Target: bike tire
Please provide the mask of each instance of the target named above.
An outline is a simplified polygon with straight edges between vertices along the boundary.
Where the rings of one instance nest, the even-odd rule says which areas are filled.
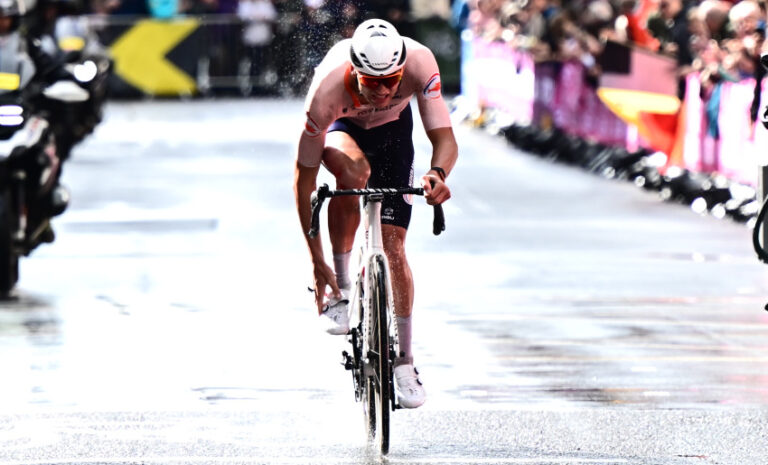
[[[389,303],[387,281],[387,270],[382,259],[378,258],[373,262],[372,277],[374,286],[371,298],[372,308],[372,316],[376,323],[374,327],[376,341],[375,350],[379,362],[374,374],[375,380],[375,406],[377,425],[376,444],[382,455],[386,455],[389,450],[390,420],[390,406],[393,393],[391,389],[392,385],[392,366],[390,362],[389,337]]]
[[[14,287],[18,280],[18,274],[19,258],[18,253],[14,250],[13,239],[13,216],[10,207],[11,199],[8,190],[0,195],[0,296],[7,296]]]
[[[372,326],[372,320],[369,316],[370,309],[366,308],[363,287],[358,281],[357,306],[359,312],[360,324],[356,329],[356,336],[353,335],[353,348],[356,366],[356,386],[359,391],[357,399],[362,401],[363,407],[366,435],[369,441],[372,443],[376,435],[376,423],[375,390],[374,383],[370,376],[366,375],[365,366],[367,362],[363,354],[369,349],[369,343],[372,339],[370,333]]]

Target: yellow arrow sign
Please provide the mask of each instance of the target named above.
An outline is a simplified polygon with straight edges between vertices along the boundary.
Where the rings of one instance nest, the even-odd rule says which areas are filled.
[[[111,47],[111,52],[115,62],[115,70],[121,78],[138,89],[153,95],[170,95],[189,94],[195,92],[196,84],[193,79],[165,58],[166,54],[195,30],[199,24],[198,20],[185,18],[173,21],[142,20],[119,38]]]

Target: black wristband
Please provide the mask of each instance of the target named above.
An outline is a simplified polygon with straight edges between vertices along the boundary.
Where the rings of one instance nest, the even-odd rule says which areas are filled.
[[[442,182],[443,181],[444,182],[446,178],[446,173],[442,168],[437,166],[434,166],[429,169],[432,171],[433,171],[437,172]]]

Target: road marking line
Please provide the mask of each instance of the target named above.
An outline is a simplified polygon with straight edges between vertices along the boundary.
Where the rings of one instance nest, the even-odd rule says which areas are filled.
[[[602,348],[618,349],[620,348],[658,350],[695,351],[717,351],[763,353],[768,354],[768,347],[762,346],[739,346],[735,345],[729,346],[725,344],[718,345],[706,344],[699,345],[691,344],[657,343],[650,343],[639,342],[635,343],[623,342],[607,342],[604,340],[548,340],[536,339],[531,341],[527,340],[521,340],[510,337],[508,338],[497,338],[486,342],[493,345],[510,345],[524,347],[534,346],[539,347],[559,347],[582,346],[591,346]]]
[[[578,362],[585,363],[596,363],[615,362],[619,363],[634,362],[662,362],[685,363],[708,363],[712,362],[723,363],[768,363],[768,357],[757,357],[703,356],[699,357],[691,356],[653,356],[601,357],[597,356],[593,357],[565,356],[557,357],[535,356],[503,356],[495,358],[496,360],[509,361],[524,363]]]
[[[571,457],[560,457],[554,458],[540,457],[518,458],[427,458],[395,459],[388,457],[386,462],[391,463],[468,463],[476,464],[485,463],[495,464],[497,463],[516,464],[571,464],[575,465],[586,464],[617,464],[630,463],[625,459],[586,459]]]
[[[476,314],[478,315],[457,316],[450,319],[451,323],[476,322],[488,323],[493,322],[543,321],[556,321],[560,324],[566,324],[570,320],[587,321],[597,324],[632,326],[643,326],[696,327],[711,327],[723,331],[737,329],[745,330],[752,334],[768,331],[768,326],[765,321],[757,318],[753,321],[736,322],[732,321],[714,321],[692,320],[672,319],[628,318],[603,316],[553,315],[539,315],[519,314],[511,315],[489,314]]]
[[[289,464],[324,463],[336,464],[359,463],[360,457],[330,457],[326,458],[316,457],[223,457],[145,457],[139,456],[135,457],[74,458],[62,459],[4,462],[4,465],[74,465],[97,464],[148,464],[152,463],[165,464],[176,462],[187,463],[252,463]],[[572,457],[532,457],[510,458],[444,457],[410,458],[399,458],[388,456],[385,461],[390,464],[397,463],[431,463],[460,464],[464,463],[483,464],[569,464],[577,465],[606,464],[619,464],[630,463],[626,460],[617,458],[609,459],[591,459]]]

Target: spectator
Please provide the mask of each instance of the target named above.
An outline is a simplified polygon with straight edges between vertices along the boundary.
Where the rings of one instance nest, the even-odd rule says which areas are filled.
[[[523,6],[524,18],[524,26],[522,30],[523,34],[538,41],[542,40],[547,35],[548,23],[545,14],[549,9],[549,0],[527,0]]]
[[[333,14],[337,22],[336,30],[339,37],[332,40],[333,44],[344,38],[351,38],[357,25],[361,23],[363,19],[362,11],[357,1],[339,0],[340,5]]]
[[[499,0],[474,0],[470,5],[471,9],[468,19],[468,23],[469,29],[473,32],[476,37],[482,37],[488,40],[495,40],[501,38],[502,30],[500,18],[503,2]]]
[[[648,29],[655,38],[659,40],[660,44],[660,51],[677,57],[679,66],[689,65],[693,61],[693,57],[690,51],[689,42],[688,10],[684,5],[682,0],[661,0],[658,8],[658,12],[651,15],[648,20]]]
[[[743,0],[733,6],[729,11],[728,16],[735,38],[742,39],[756,33],[761,20],[765,15],[757,1],[753,0]]]
[[[731,8],[729,12],[729,19],[735,36],[731,45],[734,49],[737,72],[741,78],[755,78],[755,85],[753,95],[753,100],[750,110],[752,129],[757,119],[762,90],[762,81],[766,73],[764,69],[760,64],[760,54],[765,37],[764,21],[765,13],[756,0],[743,0]]]
[[[730,4],[720,0],[704,0],[699,5],[699,11],[709,31],[710,37],[718,43],[733,36],[728,19],[728,12],[730,8]]]
[[[650,0],[622,0],[619,12],[623,18],[625,33],[625,40],[654,51],[658,51],[661,45],[659,40],[650,33],[647,26],[648,18],[656,9],[655,3]]]
[[[404,36],[413,37],[413,31],[409,22],[410,7],[409,0],[368,0],[364,2],[366,8],[364,13],[370,18],[376,18],[383,19],[393,24],[398,31]]]
[[[700,71],[702,68],[701,58],[710,45],[711,38],[708,29],[700,12],[698,7],[693,7],[688,10],[687,18],[688,26],[688,31],[690,35],[689,42],[689,49],[692,57],[692,61],[690,65],[681,68],[681,73],[685,74],[692,71]]]
[[[436,17],[445,20],[451,19],[451,5],[449,0],[411,0],[410,10],[411,16],[414,20],[419,20],[428,19]]]
[[[468,28],[468,18],[470,11],[469,0],[454,0],[452,4],[452,12],[451,23],[456,30],[460,32]]]
[[[246,56],[250,65],[246,75],[255,78],[259,82],[266,82],[267,68],[272,62],[270,48],[274,35],[273,28],[278,15],[272,0],[239,0],[237,14],[243,23],[242,39]]]
[[[305,74],[302,69],[303,51],[305,47],[304,38],[300,33],[303,17],[304,4],[302,0],[274,0],[274,5],[278,13],[277,21],[275,27],[275,36],[273,42],[273,50],[277,50],[275,62],[277,69],[280,94],[284,96],[297,95],[302,93],[301,84],[301,74]]]
[[[167,19],[175,17],[179,11],[178,0],[147,0],[148,5],[151,16],[157,19]]]

